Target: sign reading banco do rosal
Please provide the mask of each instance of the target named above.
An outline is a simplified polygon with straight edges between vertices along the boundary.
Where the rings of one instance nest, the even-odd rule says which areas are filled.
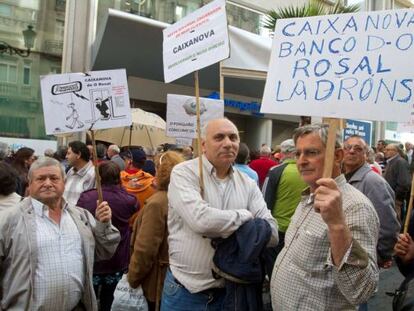
[[[86,73],[72,73],[53,75],[41,76],[41,88],[45,125],[47,135],[84,131],[88,130],[93,125],[92,129],[103,129],[115,127],[129,126],[131,123],[131,114],[127,81],[125,69],[116,69],[118,70],[94,71]]]
[[[163,48],[164,78],[167,83],[171,82],[190,73],[218,62],[229,57],[230,50],[229,45],[228,32],[225,5],[225,0],[216,0],[206,5],[167,28],[163,30]]]
[[[268,75],[266,83],[261,112],[297,115],[391,121],[406,121],[409,117],[413,100],[413,88],[414,66],[411,66],[414,49],[414,10],[395,10],[335,15],[320,16],[305,18],[278,20],[275,30]]]

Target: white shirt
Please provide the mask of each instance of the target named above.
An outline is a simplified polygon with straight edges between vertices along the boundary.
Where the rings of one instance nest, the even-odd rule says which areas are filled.
[[[15,208],[17,205],[22,199],[22,197],[16,193],[15,192],[6,196],[2,195],[0,195],[0,211],[9,208]]]
[[[245,222],[256,217],[266,219],[271,226],[273,238],[277,240],[277,225],[269,210],[256,183],[245,174],[232,168],[228,178],[221,180],[216,176],[216,171],[210,162],[203,155],[204,183],[204,200],[200,194],[198,171],[198,158],[180,163],[173,169],[168,192],[169,206],[168,218],[170,267],[174,277],[192,293],[198,292],[211,288],[223,286],[222,280],[214,279],[211,271],[214,252],[210,238],[220,237],[225,238],[229,236],[239,228]]]
[[[37,247],[38,245],[38,260],[34,280],[34,310],[70,310],[74,309],[81,299],[84,288],[85,271],[84,258],[82,251],[82,243],[80,235],[75,223],[67,210],[67,204],[62,210],[60,224],[56,224],[49,216],[49,211],[47,206],[32,198],[32,204],[35,212]]]

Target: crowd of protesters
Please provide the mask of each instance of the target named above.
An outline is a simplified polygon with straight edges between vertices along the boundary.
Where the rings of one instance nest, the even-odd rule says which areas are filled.
[[[366,310],[368,301],[377,290],[379,279],[379,269],[388,269],[393,263],[393,256],[404,276],[414,274],[414,221],[405,235],[401,233],[409,205],[412,174],[414,170],[413,144],[388,144],[381,139],[375,147],[370,147],[360,136],[352,136],[343,141],[337,135],[331,178],[322,178],[327,138],[327,127],[323,125],[307,125],[297,128],[289,139],[272,149],[265,144],[256,152],[240,141],[237,127],[226,118],[208,121],[202,132],[202,166],[190,146],[163,145],[155,150],[98,143],[96,147],[97,163],[92,162],[91,146],[79,141],[73,141],[55,151],[49,149],[41,156],[27,146],[11,153],[7,144],[0,142],[0,310],[110,310],[117,285],[125,273],[131,288],[141,287],[149,310],[358,310]],[[99,202],[95,166],[99,172],[103,201]],[[272,305],[266,305],[266,282]]]

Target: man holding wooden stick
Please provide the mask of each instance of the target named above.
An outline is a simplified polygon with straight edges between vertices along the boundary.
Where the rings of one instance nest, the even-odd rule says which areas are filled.
[[[200,173],[198,169],[198,158],[181,163],[173,168],[168,192],[169,206],[168,219],[170,268],[167,273],[164,285],[161,310],[222,310],[225,292],[223,279],[214,278],[212,272],[214,250],[211,244],[211,238],[227,238],[241,226],[248,221],[254,218],[261,218],[267,221],[270,225],[272,233],[269,247],[277,244],[277,225],[269,210],[256,183],[243,173],[233,169],[232,165],[237,155],[239,147],[239,137],[237,127],[227,119],[216,119],[210,121],[205,125],[202,135],[202,168],[205,182],[200,182]],[[205,188],[202,195],[200,188],[203,183]]]
[[[303,179],[310,187],[305,190],[285,236],[285,246],[277,258],[271,281],[272,306],[274,310],[355,310],[359,304],[365,302],[375,291],[378,281],[378,269],[376,255],[376,249],[379,227],[378,216],[370,201],[360,192],[347,183],[340,170],[343,154],[338,134],[336,139],[333,160],[332,178],[323,178],[324,164],[328,161],[324,153],[327,148],[327,127],[323,125],[307,125],[296,130],[294,136],[298,169]]]

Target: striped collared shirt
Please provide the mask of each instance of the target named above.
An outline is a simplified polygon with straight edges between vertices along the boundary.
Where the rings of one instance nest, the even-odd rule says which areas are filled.
[[[169,206],[168,220],[169,238],[169,251],[170,267],[175,278],[192,293],[199,292],[210,288],[223,286],[222,281],[214,279],[211,271],[214,252],[209,238],[221,237],[225,238],[229,236],[247,221],[255,217],[266,219],[272,228],[272,236],[277,240],[277,224],[267,207],[262,195],[256,183],[245,174],[231,168],[228,176],[225,180],[221,180],[216,176],[216,171],[210,162],[203,155],[204,189],[204,200],[200,194],[198,167],[198,158],[178,164],[173,170],[168,192]]]
[[[36,236],[38,249],[37,256],[37,263],[34,280],[34,310],[70,310],[74,309],[81,299],[84,288],[85,273],[84,260],[81,237],[75,223],[67,210],[66,202],[62,210],[60,224],[55,223],[49,216],[49,211],[47,206],[32,198],[32,204],[35,212],[36,232]]]
[[[346,183],[344,176],[340,175],[335,180],[342,195],[342,204],[346,222],[352,234],[352,243],[338,267],[333,265],[327,226],[320,214],[313,209],[313,195],[309,193],[309,188],[305,191],[292,219],[285,236],[285,245],[276,260],[271,280],[271,292],[273,311],[306,310],[355,310],[359,304],[368,300],[375,290],[378,283],[378,270],[376,256],[376,246],[378,237],[379,225],[378,217],[372,203],[360,192],[352,186]]]
[[[76,205],[81,193],[87,190],[93,189],[95,186],[95,170],[93,165],[90,160],[84,167],[79,170],[75,171],[75,169],[73,166],[68,172],[66,178],[64,195],[63,195],[67,202],[71,204]]]

